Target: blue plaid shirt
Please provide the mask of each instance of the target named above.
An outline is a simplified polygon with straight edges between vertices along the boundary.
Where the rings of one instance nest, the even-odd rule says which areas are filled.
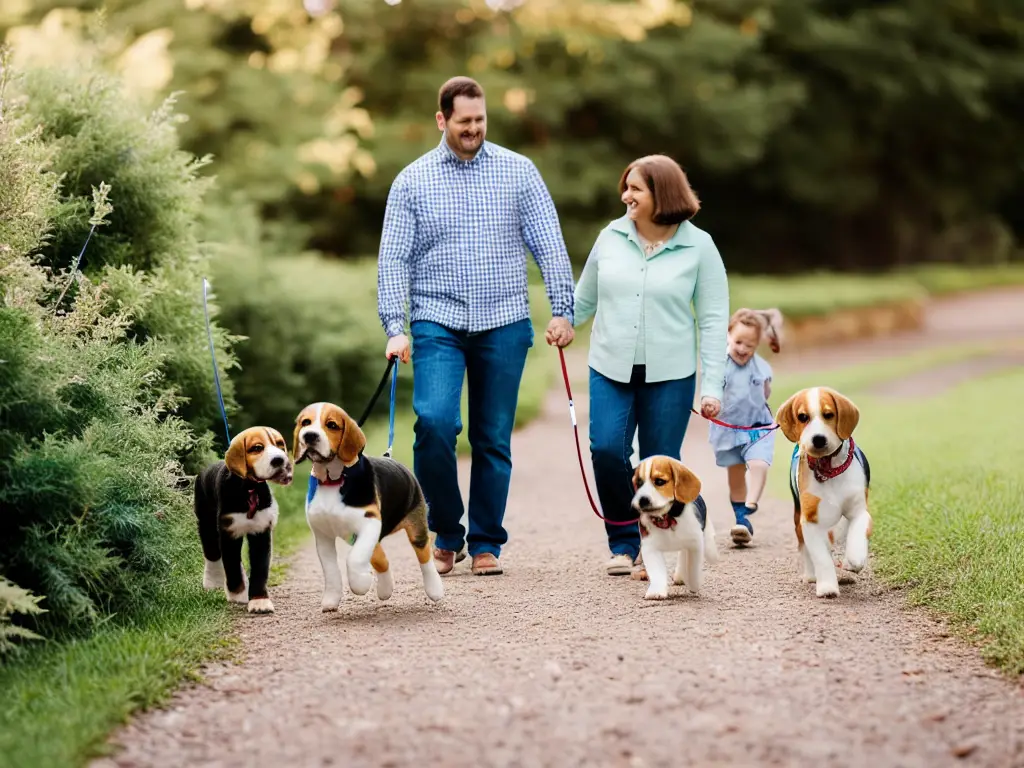
[[[525,156],[485,141],[475,157],[465,162],[456,156],[442,139],[441,144],[403,169],[394,180],[387,201],[378,261],[378,313],[388,337],[405,333],[407,298],[410,322],[427,319],[454,330],[480,332],[530,317],[526,253],[528,247],[541,270],[553,314],[572,321],[574,278],[553,201],[534,163]]]

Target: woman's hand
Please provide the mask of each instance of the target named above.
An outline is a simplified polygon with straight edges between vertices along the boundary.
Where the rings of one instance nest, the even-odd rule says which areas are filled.
[[[713,418],[718,416],[721,410],[721,402],[715,398],[706,396],[701,399],[701,412],[704,417],[709,418]]]

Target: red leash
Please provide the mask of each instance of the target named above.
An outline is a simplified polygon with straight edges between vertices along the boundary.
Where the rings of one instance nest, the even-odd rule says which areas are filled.
[[[578,461],[586,493],[592,509],[597,516],[608,524],[616,526],[634,525],[638,523],[639,517],[626,521],[613,521],[603,516],[599,510],[592,496],[587,479],[583,461],[578,433],[577,422],[569,378],[566,366],[563,349],[559,346],[558,350],[560,359],[563,378],[569,402],[569,410],[575,438]]]
[[[615,521],[604,517],[598,509],[590,490],[585,471],[578,433],[578,429],[572,393],[564,355],[563,347],[558,347],[563,379],[568,397],[571,422],[573,427],[579,466],[583,480],[586,493],[592,509],[597,516],[608,524],[617,526],[632,525],[639,521],[640,517],[627,521]],[[780,427],[777,423],[767,426],[743,426],[730,424],[711,417],[707,417],[691,407],[691,412],[720,426],[736,430],[749,431],[765,430],[766,434]]]

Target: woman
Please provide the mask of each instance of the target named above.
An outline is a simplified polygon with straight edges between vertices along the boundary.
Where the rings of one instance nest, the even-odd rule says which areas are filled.
[[[589,355],[590,377],[590,441],[597,491],[605,517],[611,520],[631,520],[632,468],[630,461],[634,431],[639,431],[640,459],[661,453],[679,459],[694,397],[697,350],[695,327],[699,328],[701,372],[701,412],[709,418],[719,414],[723,394],[729,300],[726,270],[710,235],[689,222],[701,206],[682,169],[668,156],[654,155],[635,160],[624,170],[619,186],[626,213],[600,231],[575,290],[575,325],[594,319]],[[641,544],[637,525],[605,525],[611,556],[606,568],[609,575],[628,575],[636,562]]]

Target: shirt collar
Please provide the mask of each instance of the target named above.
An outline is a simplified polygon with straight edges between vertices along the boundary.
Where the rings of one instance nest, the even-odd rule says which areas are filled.
[[[685,221],[680,224],[675,233],[665,244],[662,252],[681,247],[688,247],[693,245],[693,226],[689,221]],[[643,250],[634,222],[626,214],[610,223],[610,228],[624,235]]]
[[[485,139],[480,149],[477,154],[473,159],[466,161],[456,155],[447,144],[444,134],[443,133],[437,149],[438,155],[442,162],[450,162],[457,163],[472,164],[482,157],[487,157],[491,155],[491,150],[490,143]]]

